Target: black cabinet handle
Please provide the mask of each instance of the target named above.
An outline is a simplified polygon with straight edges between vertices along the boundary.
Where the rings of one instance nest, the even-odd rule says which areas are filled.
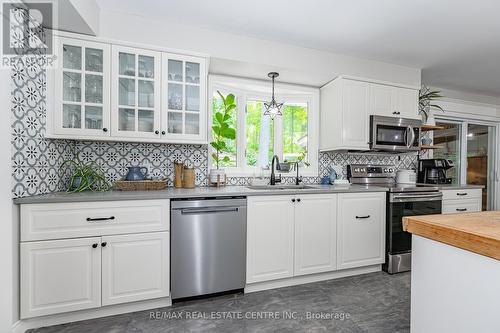
[[[400,115],[400,112],[396,111],[394,111],[393,114],[396,115]]]
[[[298,197],[297,202],[300,202],[302,200],[299,198]]]
[[[109,130],[106,128],[101,129],[104,131],[102,132],[107,132]]]
[[[469,194],[465,192],[463,193],[457,193],[458,196],[465,196]]]
[[[370,215],[367,215],[363,216],[356,216],[356,219],[365,219],[370,218]]]
[[[457,208],[456,211],[463,212],[463,211],[467,211],[467,208]]]
[[[166,134],[166,131],[162,131],[161,134],[164,135]]]
[[[97,248],[98,244],[97,243],[93,243],[95,244],[92,244],[92,248],[95,248],[93,249]]]
[[[107,243],[108,242],[102,242],[101,245],[102,247],[106,247]]]
[[[157,129],[154,133],[158,135],[160,133]]]
[[[109,216],[111,217],[94,218],[86,218],[87,221],[91,222],[96,221],[100,221],[113,220],[116,218],[113,216]]]
[[[295,199],[291,199],[292,202],[295,202],[297,200]]]

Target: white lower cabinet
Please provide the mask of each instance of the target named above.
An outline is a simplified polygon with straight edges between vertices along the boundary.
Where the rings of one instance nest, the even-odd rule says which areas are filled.
[[[89,203],[60,204],[60,213],[54,204],[21,205],[21,216],[20,273],[20,307],[21,319],[124,303],[166,297],[170,294],[170,271],[169,200],[145,200],[137,202],[123,201],[119,202],[95,203],[97,207],[108,206],[109,210],[93,212],[99,217],[83,219],[87,224],[80,223],[81,217],[91,214]],[[60,221],[45,217],[44,212],[57,217],[63,216],[77,227],[62,233],[56,231]],[[48,236],[59,237],[72,234],[72,237],[55,240],[47,240]],[[144,230],[147,223],[154,232],[138,233],[133,231]],[[129,205],[126,216],[117,207]],[[149,207],[153,213],[144,212],[144,207]],[[117,233],[130,232],[117,235],[110,234],[113,230]],[[78,216],[76,225],[70,221]],[[134,225],[134,219],[140,226]]]
[[[372,193],[302,194],[276,196],[248,197],[247,242],[247,284],[328,272],[343,269],[382,264],[385,259],[385,206],[386,194],[381,192]]]
[[[100,236],[90,238],[68,239],[63,240],[30,242],[22,243],[20,249],[21,263],[20,270],[21,278],[20,285],[21,309],[21,318],[25,318],[78,310],[94,308],[101,306],[101,257]]]
[[[295,204],[295,247],[294,276],[331,271],[336,270],[336,224],[337,202],[337,195],[333,194],[329,195],[325,194],[316,195],[315,194],[297,196]]]
[[[385,221],[386,199],[385,193],[341,193],[338,198],[337,241],[337,265],[338,269],[344,269],[384,263],[385,258],[385,229],[386,225]]]
[[[474,212],[478,212],[482,210],[482,189],[468,189],[464,190],[458,189],[451,190],[442,190],[443,195],[442,208],[442,214],[455,213]]]
[[[102,305],[108,305],[169,296],[169,290],[169,233],[165,232],[109,236],[102,237]]]
[[[293,243],[294,229],[294,202],[292,202],[293,196],[262,196],[248,197],[247,202],[247,277],[246,279],[247,283],[259,282],[289,277],[293,276],[293,253],[294,247]]]

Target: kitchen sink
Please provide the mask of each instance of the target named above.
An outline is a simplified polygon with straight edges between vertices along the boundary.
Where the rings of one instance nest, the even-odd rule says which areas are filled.
[[[261,190],[280,190],[301,189],[316,189],[316,187],[307,185],[252,185],[246,187],[250,189]]]

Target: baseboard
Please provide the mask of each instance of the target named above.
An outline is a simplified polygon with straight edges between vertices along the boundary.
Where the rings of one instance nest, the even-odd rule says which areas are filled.
[[[171,306],[172,302],[170,297],[144,301],[107,306],[93,309],[83,310],[59,314],[30,318],[17,321],[12,327],[12,333],[23,333],[29,329],[49,326],[97,318],[121,314],[164,307]]]
[[[370,266],[362,267],[322,273],[307,275],[269,281],[254,283],[246,285],[244,289],[244,293],[248,293],[266,290],[304,284],[334,279],[351,276],[381,271],[381,265],[372,265]]]

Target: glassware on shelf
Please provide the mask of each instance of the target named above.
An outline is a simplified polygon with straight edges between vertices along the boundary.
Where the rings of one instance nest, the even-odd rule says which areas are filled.
[[[199,84],[200,82],[200,64],[198,63],[190,62],[186,62],[185,72],[186,80],[187,83],[192,83]]]
[[[81,106],[79,105],[63,104],[63,128],[81,128]]]
[[[98,106],[87,106],[89,105],[85,106],[85,128],[90,129],[102,129],[103,126],[102,121],[102,107]]]
[[[135,79],[119,78],[119,105],[135,106]]]
[[[135,109],[119,108],[119,130],[122,131],[135,131]]]
[[[103,50],[91,48],[85,48],[85,70],[88,71],[103,73]]]
[[[186,85],[185,87],[186,91],[186,99],[185,103],[187,112],[188,111],[199,111],[200,105],[199,90],[199,86]]]
[[[82,49],[81,47],[64,44],[63,47],[63,68],[69,69],[80,70],[82,69]]]
[[[178,134],[182,134],[182,113],[178,112],[168,112],[168,132],[171,133]]]
[[[138,83],[138,106],[141,107],[148,107],[153,108],[154,106],[154,83],[153,81],[149,81],[139,80]]]
[[[168,86],[168,108],[174,110],[182,110],[182,102],[183,98],[182,85],[180,84],[169,83]]]
[[[182,68],[183,66],[183,62],[181,61],[168,59],[168,80],[171,81],[177,81],[182,82],[183,80],[183,72]]]
[[[153,132],[154,130],[154,111],[148,110],[139,110],[138,113],[138,131],[143,132]]]
[[[63,101],[80,102],[81,100],[81,73],[76,73],[63,71]]]
[[[186,113],[185,116],[185,133],[188,134],[199,134],[199,116],[198,114]]]
[[[85,74],[85,101],[91,103],[96,103],[103,104],[103,77],[100,75],[89,74]]]
[[[139,77],[150,78],[154,78],[154,58],[150,56],[147,56],[139,55],[138,60],[138,75]]]
[[[120,52],[119,55],[119,75],[135,76],[135,55],[133,54],[126,53]]]

